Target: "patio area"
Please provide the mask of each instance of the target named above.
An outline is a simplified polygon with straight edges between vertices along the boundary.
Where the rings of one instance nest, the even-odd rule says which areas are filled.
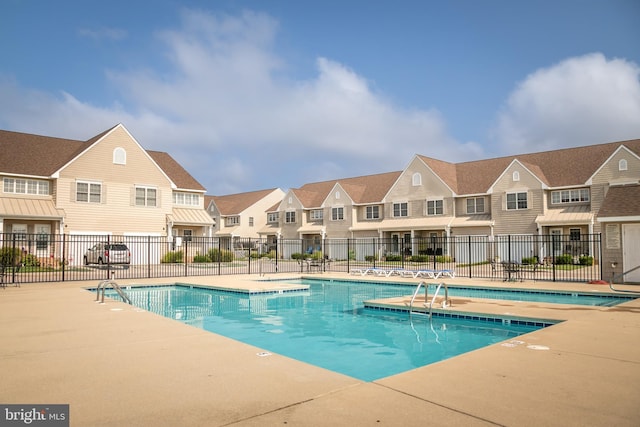
[[[85,288],[97,286],[97,281],[28,284],[0,289],[0,373],[0,404],[69,404],[71,426],[120,426],[124,425],[187,426],[355,425],[514,426],[637,426],[640,422],[640,299],[612,307],[593,307],[495,300],[454,299],[451,310],[562,320],[565,322],[519,337],[522,345],[494,345],[441,362],[372,382],[364,382],[275,354],[259,357],[263,350],[111,300],[96,304],[96,295]],[[177,282],[253,289],[286,286],[275,282],[257,282],[257,275],[118,280],[121,285],[171,283]],[[456,277],[450,283],[496,286],[608,291],[608,286],[579,283],[554,283],[528,280],[509,284]],[[344,272],[330,276],[343,279],[355,279]],[[395,278],[378,280],[416,280]]]

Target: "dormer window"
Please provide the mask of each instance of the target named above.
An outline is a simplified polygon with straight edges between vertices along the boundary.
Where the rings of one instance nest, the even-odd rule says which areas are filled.
[[[416,172],[412,176],[412,185],[415,186],[421,186],[422,184],[421,174]]]
[[[514,171],[512,175],[512,178],[513,182],[518,182],[520,179],[519,171]]]
[[[619,160],[618,168],[619,166],[619,171],[624,171],[628,170],[628,164],[626,159]]]
[[[114,164],[125,165],[126,163],[126,153],[125,149],[121,147],[118,147],[113,150],[113,162]]]

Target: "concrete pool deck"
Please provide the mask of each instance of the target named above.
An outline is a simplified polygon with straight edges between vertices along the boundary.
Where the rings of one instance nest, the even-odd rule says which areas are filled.
[[[441,362],[368,383],[275,354],[264,356],[263,350],[111,300],[100,305],[86,288],[97,286],[97,281],[30,284],[0,290],[0,404],[69,404],[71,426],[294,426],[359,425],[509,426],[640,426],[640,299],[612,307],[594,307],[454,298],[451,310],[563,320],[559,324]],[[211,276],[203,277],[117,281],[122,285],[180,282],[255,289],[280,285],[270,282],[256,283],[258,276]],[[506,283],[457,278],[446,282],[461,284],[609,292],[609,286],[543,282]],[[326,273],[312,277],[359,279],[355,275]],[[639,286],[618,286],[622,289],[640,290]],[[417,284],[417,280],[393,279]]]

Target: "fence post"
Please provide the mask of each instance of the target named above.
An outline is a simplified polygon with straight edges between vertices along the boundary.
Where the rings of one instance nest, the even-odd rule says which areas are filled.
[[[469,264],[469,278],[472,278],[472,239],[470,234],[468,237],[468,252],[469,258],[468,256]]]
[[[151,278],[151,237],[149,234],[147,237],[147,278]]]
[[[352,239],[348,238],[347,239],[347,272],[350,272],[350,240]]]
[[[66,273],[65,264],[66,264],[65,260],[67,259],[65,255],[66,253],[66,244],[65,246],[66,238],[66,233],[61,236],[63,237],[62,242],[62,261],[63,259],[62,266],[62,281],[65,281],[65,271]]]
[[[187,274],[187,270],[188,250],[188,239],[184,238],[183,239],[183,240],[184,260],[183,258],[184,266],[184,275],[186,278]]]
[[[249,238],[248,241],[248,274],[251,274],[251,238]]]

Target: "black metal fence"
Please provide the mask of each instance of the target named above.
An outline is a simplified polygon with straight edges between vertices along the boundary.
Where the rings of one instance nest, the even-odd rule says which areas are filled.
[[[501,278],[500,266],[505,262],[520,265],[518,278],[555,281],[585,281],[601,279],[601,238],[600,234],[584,235],[532,235],[475,236],[439,238],[389,239],[372,238],[311,240],[301,239],[281,239],[276,241],[251,238],[235,239],[194,237],[189,239],[152,236],[135,236],[113,237],[104,235],[0,234],[0,261],[5,283],[49,282],[83,280],[154,278],[189,276],[288,273],[302,273],[322,271],[349,272],[354,269],[453,270],[459,276],[474,278]],[[115,259],[117,247],[113,244],[126,244],[126,260]]]

